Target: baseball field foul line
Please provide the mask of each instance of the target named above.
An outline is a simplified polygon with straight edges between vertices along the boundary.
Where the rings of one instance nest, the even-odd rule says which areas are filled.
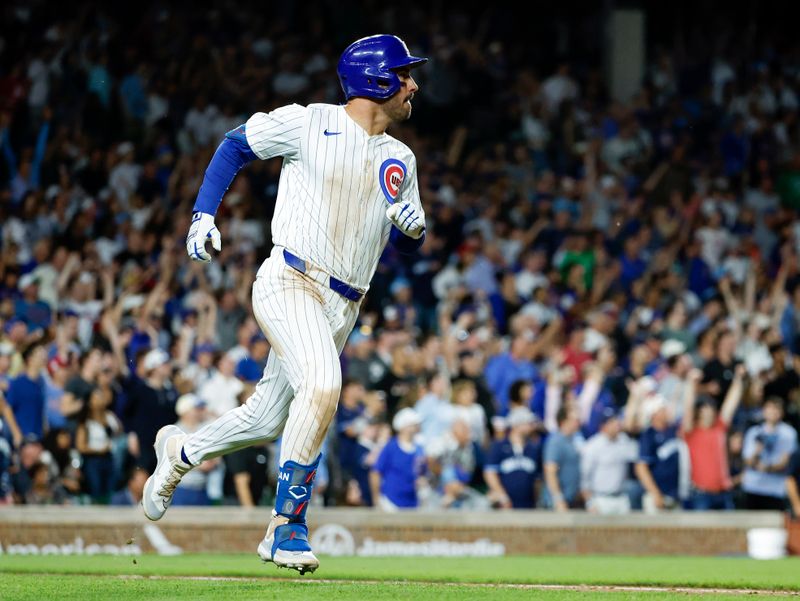
[[[203,576],[117,575],[122,579],[181,580],[198,581],[221,581],[244,582],[272,581],[291,582],[311,586],[319,584],[381,584],[397,585],[418,584],[493,589],[514,589],[538,591],[610,592],[628,592],[679,593],[701,595],[718,595],[722,594],[772,596],[797,596],[797,591],[769,589],[731,588],[712,588],[661,586],[619,585],[576,585],[513,583],[481,583],[429,581],[338,579],[307,579],[272,577],[235,577]],[[43,572],[41,575],[54,575]]]

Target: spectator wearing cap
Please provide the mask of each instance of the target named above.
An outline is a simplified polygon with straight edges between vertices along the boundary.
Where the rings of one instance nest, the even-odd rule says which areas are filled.
[[[687,347],[682,341],[675,339],[667,339],[661,344],[660,355],[664,363],[665,374],[660,372],[656,392],[665,398],[676,420],[680,420],[683,416],[685,392],[687,384],[687,376],[693,365],[691,358],[687,353]]]
[[[590,512],[602,514],[628,514],[631,509],[631,501],[626,486],[631,464],[637,461],[639,455],[636,443],[622,429],[622,421],[614,408],[608,407],[603,410],[599,432],[587,440],[581,450],[581,488],[586,507]]]
[[[785,481],[791,456],[797,448],[797,432],[783,421],[783,401],[776,397],[766,398],[763,408],[763,423],[752,426],[745,433],[742,455],[745,465],[742,483],[747,509],[760,510],[783,510],[785,505],[786,489]]]
[[[124,414],[129,426],[129,450],[136,460],[137,464],[151,473],[155,467],[156,459],[153,447],[158,430],[162,427],[175,422],[175,406],[178,395],[171,382],[172,368],[169,355],[161,349],[157,348],[147,352],[140,360],[142,378],[132,378],[129,382],[128,399]]]
[[[537,486],[542,477],[542,446],[540,441],[532,438],[536,422],[535,415],[526,407],[516,407],[507,416],[508,433],[505,439],[494,441],[489,449],[483,474],[488,488],[488,497],[494,506],[505,509],[530,509],[536,507],[537,495]]]
[[[37,344],[32,344],[22,354],[25,366],[24,371],[11,381],[6,396],[8,404],[12,410],[21,433],[23,437],[32,436],[39,440],[43,438],[45,426],[45,409],[46,405],[45,392],[45,382],[42,374],[46,364],[47,355],[44,346]]]
[[[121,424],[113,412],[109,410],[112,399],[111,390],[97,386],[92,389],[88,401],[78,414],[75,441],[76,448],[83,458],[83,469],[87,490],[93,503],[108,504],[114,486],[112,448],[113,439],[122,432]]]
[[[267,357],[269,353],[269,344],[265,336],[260,332],[251,337],[249,343],[249,348],[247,356],[240,360],[236,367],[236,376],[246,382],[255,383],[261,379],[267,361]]]
[[[579,495],[580,491],[580,460],[579,445],[583,438],[579,435],[580,427],[580,419],[578,410],[563,404],[558,410],[556,416],[556,421],[558,429],[550,434],[545,442],[543,451],[544,473],[546,488],[545,504],[560,512],[568,511],[569,507],[578,507],[581,503]]]
[[[645,492],[642,500],[644,512],[655,513],[661,510],[678,508],[682,499],[688,495],[688,479],[689,462],[683,441],[678,438],[678,427],[674,422],[668,404],[664,398],[656,393],[650,395],[643,401],[642,408],[643,418],[648,427],[640,434],[639,447],[639,457],[635,467],[635,473]]]
[[[740,365],[736,367],[734,378],[719,412],[713,399],[708,396],[697,398],[702,374],[700,370],[692,369],[684,394],[684,408],[681,426],[681,434],[688,447],[690,457],[692,485],[690,500],[690,505],[693,510],[734,510],[728,453],[727,433],[744,393],[744,366]]]
[[[182,479],[174,493],[173,505],[181,505],[204,506],[210,504],[207,488],[210,473],[220,465],[220,460],[216,458],[201,463],[198,468],[187,473]],[[188,434],[195,432],[205,425],[208,421],[206,410],[206,403],[198,396],[192,393],[188,393],[179,397],[175,405],[175,411],[178,417],[176,424],[182,431]]]
[[[396,413],[392,421],[392,426],[396,434],[388,442],[381,452],[370,473],[370,485],[373,498],[380,509],[389,512],[418,507],[418,490],[424,486],[425,458],[422,448],[413,441],[419,430],[421,420],[415,409],[404,408]]]
[[[52,308],[45,302],[39,298],[38,277],[30,273],[23,276],[19,279],[19,287],[23,296],[14,303],[14,314],[26,323],[30,331],[45,330],[50,326],[52,319]]]

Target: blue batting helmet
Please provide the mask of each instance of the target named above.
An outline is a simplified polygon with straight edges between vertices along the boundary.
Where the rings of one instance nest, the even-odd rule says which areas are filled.
[[[365,97],[377,99],[387,99],[394,95],[401,87],[401,82],[395,71],[405,67],[411,68],[424,64],[429,59],[412,56],[404,42],[394,35],[379,34],[359,39],[346,48],[340,58],[337,71],[347,100],[353,97]]]

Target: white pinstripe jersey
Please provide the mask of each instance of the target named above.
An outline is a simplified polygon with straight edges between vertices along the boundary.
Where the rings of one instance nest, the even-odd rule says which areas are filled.
[[[391,225],[385,214],[390,201],[410,202],[424,216],[419,196],[415,157],[407,146],[388,134],[370,135],[347,115],[343,105],[311,104],[307,108],[293,103],[268,113],[256,113],[247,121],[245,129],[248,145],[261,160],[282,155],[283,163],[272,226],[273,242],[356,288],[367,290],[389,236]]]

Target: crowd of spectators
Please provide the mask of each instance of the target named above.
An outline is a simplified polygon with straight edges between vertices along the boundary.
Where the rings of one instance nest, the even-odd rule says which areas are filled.
[[[624,101],[611,99],[598,66],[583,56],[537,67],[526,62],[526,37],[497,37],[484,22],[457,11],[441,23],[412,7],[403,17],[388,9],[369,18],[348,4],[353,21],[264,14],[262,9],[210,10],[156,4],[123,16],[80,1],[64,15],[19,3],[0,9],[0,374],[0,503],[137,503],[155,460],[152,444],[159,427],[174,422],[188,432],[247,399],[260,377],[270,346],[252,317],[250,288],[260,261],[267,256],[280,161],[257,162],[240,173],[224,200],[217,221],[225,244],[210,265],[189,262],[182,245],[203,171],[220,138],[254,112],[293,102],[341,102],[334,62],[344,45],[360,33],[391,29],[431,62],[417,72],[421,87],[410,122],[391,131],[415,150],[429,229],[422,250],[407,257],[387,248],[342,357],[345,379],[335,424],[328,435],[317,503],[431,509],[583,508],[598,513],[692,509],[800,509],[797,429],[800,425],[800,155],[798,50],[706,44],[693,53],[667,48],[655,51],[638,94]],[[173,504],[269,504],[279,440],[206,463],[184,478]]]

